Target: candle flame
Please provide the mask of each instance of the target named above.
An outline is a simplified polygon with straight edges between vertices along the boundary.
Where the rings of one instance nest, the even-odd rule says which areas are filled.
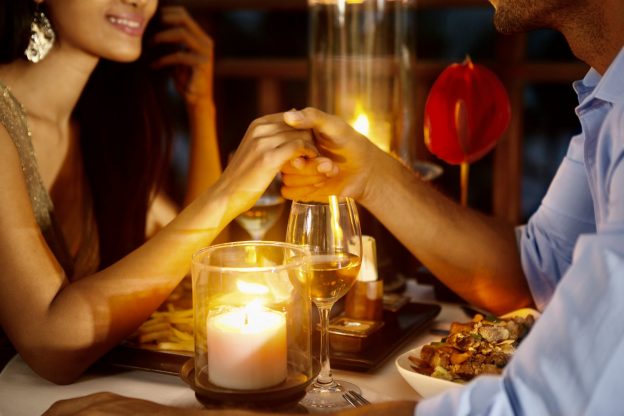
[[[259,299],[255,299],[246,305],[245,308],[246,312],[249,313],[257,312],[263,310],[263,302]]]
[[[264,285],[256,283],[249,282],[238,280],[236,284],[240,292],[247,294],[254,295],[265,295],[269,293],[269,288]]]
[[[366,114],[364,113],[360,113],[352,124],[353,128],[361,134],[368,137],[370,130],[370,123],[368,118]]]
[[[244,317],[244,325],[246,326],[250,324],[250,316],[253,320],[253,316],[260,312],[264,309],[263,302],[259,299],[255,299],[249,303],[245,306],[243,311]],[[254,322],[258,321],[258,319],[255,319]],[[258,325],[256,322],[254,325]]]

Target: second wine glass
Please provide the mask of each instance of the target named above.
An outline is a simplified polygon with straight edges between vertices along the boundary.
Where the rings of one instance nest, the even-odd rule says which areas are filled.
[[[315,382],[311,384],[301,404],[307,407],[318,408],[337,408],[350,406],[342,395],[350,390],[361,392],[357,386],[349,382],[333,379],[330,363],[329,350],[329,314],[336,301],[347,293],[354,283],[360,270],[362,250],[360,224],[356,206],[352,199],[330,196],[326,202],[292,202],[286,237],[287,242],[304,246],[310,255],[310,267],[311,299],[318,309],[320,318],[320,356],[321,370]]]
[[[253,207],[237,216],[234,220],[247,231],[253,240],[263,240],[267,232],[277,221],[282,213],[285,203],[285,199],[281,196],[280,191],[281,182],[278,175],[271,183],[262,195],[256,202]]]

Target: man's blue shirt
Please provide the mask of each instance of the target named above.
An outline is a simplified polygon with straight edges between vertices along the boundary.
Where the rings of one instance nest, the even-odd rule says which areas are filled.
[[[581,104],[575,109],[582,126],[582,133],[572,138],[568,151],[539,208],[522,231],[520,247],[523,268],[535,302],[542,315],[501,376],[481,376],[462,389],[457,389],[423,401],[417,406],[416,415],[624,415],[624,258],[624,48],[602,77],[592,68],[583,80],[573,83]]]

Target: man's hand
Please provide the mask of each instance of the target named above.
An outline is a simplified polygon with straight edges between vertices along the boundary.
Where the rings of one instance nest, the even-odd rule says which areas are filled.
[[[298,200],[312,200],[332,195],[352,197],[359,201],[365,198],[369,179],[384,160],[391,158],[339,117],[327,114],[314,108],[307,108],[300,111],[291,111],[284,113],[284,121],[290,126],[297,129],[307,129],[312,130],[315,144],[322,156],[314,159],[297,159],[282,167],[284,185],[282,192],[286,198]]]

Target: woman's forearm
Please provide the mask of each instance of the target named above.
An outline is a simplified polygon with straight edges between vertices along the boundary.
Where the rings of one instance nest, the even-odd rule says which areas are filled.
[[[230,199],[226,190],[215,187],[203,195],[145,244],[108,268],[64,287],[53,300],[45,316],[37,325],[38,345],[23,350],[32,352],[28,362],[43,376],[59,383],[71,382],[104,353],[131,334],[166,298],[171,291],[188,272],[192,254],[199,249],[209,244],[236,213],[229,207]]]
[[[222,172],[219,147],[216,128],[216,110],[212,99],[208,98],[204,98],[192,104],[187,105],[190,127],[190,159],[187,186],[184,202],[185,207],[209,187],[218,179]]]

